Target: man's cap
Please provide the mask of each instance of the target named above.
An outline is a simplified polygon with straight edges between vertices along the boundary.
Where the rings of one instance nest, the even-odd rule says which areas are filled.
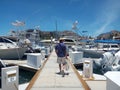
[[[64,39],[62,38],[58,39],[61,41],[64,41]]]
[[[62,42],[65,40],[62,38],[60,38],[59,41]]]

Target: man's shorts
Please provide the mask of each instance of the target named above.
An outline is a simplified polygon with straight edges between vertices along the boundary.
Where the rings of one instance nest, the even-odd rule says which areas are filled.
[[[61,64],[65,64],[66,62],[66,58],[64,57],[57,57],[57,63]]]

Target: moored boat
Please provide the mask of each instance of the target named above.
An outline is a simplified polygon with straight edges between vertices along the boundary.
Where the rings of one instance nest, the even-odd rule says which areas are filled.
[[[26,47],[22,47],[18,46],[16,42],[13,42],[13,41],[9,39],[4,37],[0,37],[0,59],[18,59],[22,58],[26,50]]]

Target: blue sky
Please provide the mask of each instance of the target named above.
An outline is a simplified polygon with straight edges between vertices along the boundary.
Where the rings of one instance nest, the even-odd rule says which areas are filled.
[[[57,20],[57,29],[61,31],[66,30],[72,30],[72,26],[75,21],[78,21],[77,27],[81,35],[83,34],[82,32],[82,31],[86,31],[88,32],[84,33],[86,35],[96,36],[102,33],[108,32],[112,30],[116,30],[120,31],[120,0],[0,0],[0,35],[7,35],[10,30],[22,30],[32,28],[36,28],[34,27],[39,26],[40,30],[45,31],[52,31],[56,30],[55,23]],[[15,20],[23,21],[25,22],[25,26],[17,27],[14,26],[10,23],[15,22]]]

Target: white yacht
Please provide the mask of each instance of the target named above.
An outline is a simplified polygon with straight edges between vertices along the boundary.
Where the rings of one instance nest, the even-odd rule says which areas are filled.
[[[100,46],[98,49],[98,50],[109,51],[113,50],[118,51],[120,48],[120,46],[119,45],[114,43],[111,43],[107,44],[109,43],[106,43],[98,45]]]
[[[120,43],[120,42],[116,42],[115,40],[115,42],[111,41],[111,42],[107,40],[106,42],[106,40],[102,40],[101,42],[101,40],[97,42],[92,42],[94,43],[88,45],[86,44],[82,46],[84,47],[80,48],[79,49],[79,50],[85,52],[85,54],[90,54],[91,56],[97,58],[95,57],[100,58],[103,53],[110,51],[116,51],[116,52],[120,50],[120,47],[118,43]]]
[[[0,37],[0,59],[18,59],[22,58],[26,50],[26,47],[19,47],[16,42],[13,42],[13,41],[9,39],[4,37]]]
[[[120,50],[120,45],[119,47],[120,41],[116,40],[95,40],[94,42],[98,44],[98,47],[96,47],[100,50],[107,51],[111,51],[112,50],[116,51]]]

